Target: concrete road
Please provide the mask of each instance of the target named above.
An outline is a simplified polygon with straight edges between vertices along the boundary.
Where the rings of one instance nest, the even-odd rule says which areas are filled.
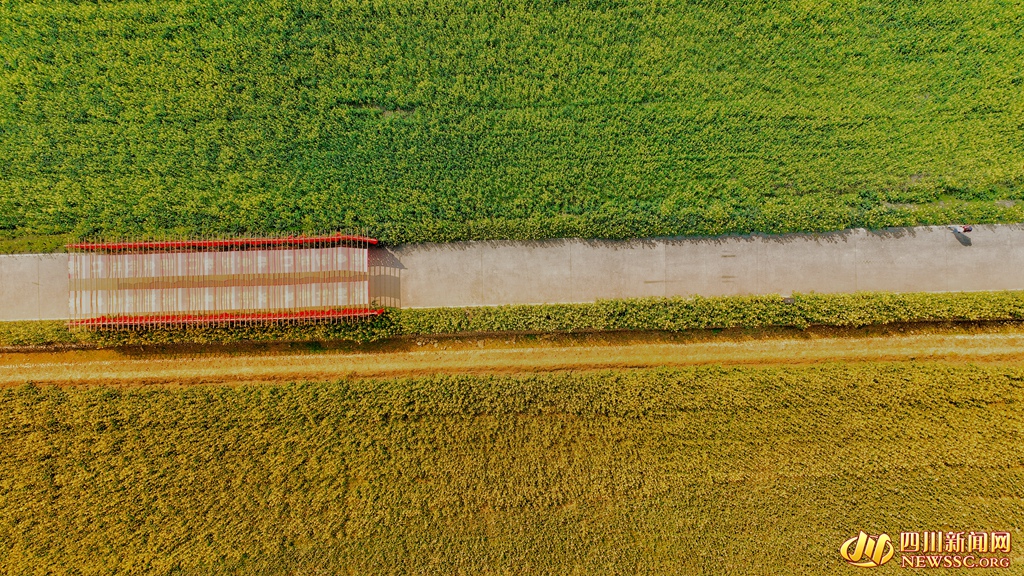
[[[503,241],[405,245],[375,249],[370,255],[371,297],[385,305],[403,307],[474,306],[503,304],[589,302],[597,299],[660,296],[763,294],[789,294],[797,292],[913,291],[933,292],[1024,289],[1024,225],[978,226],[968,235],[958,235],[943,226],[878,231],[850,230],[836,233],[613,241],[571,239],[528,242]],[[61,319],[69,317],[66,255],[0,256],[0,320]]]
[[[70,315],[68,258],[66,254],[44,254],[40,255],[8,255],[0,256],[0,321],[15,320],[61,320],[68,319]]]
[[[925,227],[879,231],[853,230],[824,234],[761,235],[624,241],[560,240],[529,242],[478,242],[403,245],[379,252],[370,260],[379,272],[371,281],[376,295],[402,307],[474,306],[525,303],[591,302],[597,299],[655,296],[774,294],[788,295],[794,292],[918,291],[929,292],[1024,289],[1024,225],[977,226],[967,235],[955,234],[947,227]]]

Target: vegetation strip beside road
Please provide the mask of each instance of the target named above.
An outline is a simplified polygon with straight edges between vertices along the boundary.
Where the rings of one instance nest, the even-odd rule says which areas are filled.
[[[172,344],[204,344],[263,341],[375,342],[402,336],[476,333],[567,333],[614,330],[675,332],[702,329],[829,326],[850,327],[918,322],[983,321],[1024,321],[1024,291],[995,292],[922,293],[794,294],[791,299],[773,295],[701,298],[650,298],[600,301],[589,304],[520,305],[468,308],[390,309],[375,319],[351,323],[250,324],[231,326],[203,326],[101,331],[70,330],[64,322],[0,322],[0,347],[109,347]]]

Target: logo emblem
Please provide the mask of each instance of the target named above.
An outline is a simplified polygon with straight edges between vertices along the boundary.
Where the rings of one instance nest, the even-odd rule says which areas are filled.
[[[883,565],[893,557],[895,550],[890,537],[885,534],[873,536],[861,531],[858,536],[853,537],[844,542],[840,548],[840,554],[850,565],[860,567],[877,567]]]

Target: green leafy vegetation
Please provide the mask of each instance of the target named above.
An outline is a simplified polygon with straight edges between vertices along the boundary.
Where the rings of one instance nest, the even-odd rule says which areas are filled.
[[[389,242],[478,238],[619,237],[834,230],[841,228],[1024,220],[1024,92],[1024,8],[1013,2],[751,2],[619,1],[407,2],[168,0],[97,3],[47,0],[0,3],[0,236],[13,240],[33,236],[250,234],[360,228]],[[14,240],[11,250],[32,248]]]
[[[838,545],[861,530],[894,534],[901,530],[962,529],[1010,530],[1015,541],[1024,529],[1024,446],[1019,408],[1024,399],[1020,368],[878,363],[773,369],[709,368],[508,376],[455,376],[262,386],[162,388],[17,388],[0,390],[0,551],[6,573],[97,574],[101,573],[564,574],[844,574],[852,570],[839,558]]]
[[[26,253],[30,254],[60,252],[65,252],[67,243],[73,239],[66,235],[49,235],[45,236],[19,235],[15,232],[11,238],[4,238],[4,231],[0,231],[0,254],[21,254]]]
[[[649,298],[599,301],[592,304],[524,305],[470,308],[407,309],[399,311],[397,321],[402,334],[424,334],[503,331],[654,330],[677,331],[716,328],[781,326],[806,327],[811,325],[847,327],[922,321],[993,320],[1024,320],[1024,292],[1008,291],[1004,292],[923,293],[794,294],[789,300],[775,295],[758,296],[675,298]]]
[[[355,323],[255,324],[235,326],[206,326],[105,330],[69,330],[64,322],[0,322],[0,346],[25,346],[79,344],[106,346],[152,344],[263,341],[338,341],[371,342],[397,336],[453,334],[479,332],[570,332],[611,330],[678,331],[740,327],[753,328],[779,326],[805,328],[809,326],[855,327],[914,322],[997,321],[1024,321],[1024,291],[929,293],[794,294],[791,299],[773,295],[703,298],[649,298],[600,301],[590,304],[519,305],[467,308],[388,309],[379,317]]]
[[[83,342],[83,334],[69,329],[66,322],[60,321],[12,321],[8,322],[0,322],[0,346],[45,346],[79,344]]]

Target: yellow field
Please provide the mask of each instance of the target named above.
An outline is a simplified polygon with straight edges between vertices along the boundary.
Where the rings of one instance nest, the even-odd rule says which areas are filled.
[[[852,573],[838,555],[839,544],[861,530],[896,535],[902,530],[1010,530],[1014,539],[1013,574],[1024,564],[1019,543],[1024,515],[1023,370],[1018,366],[911,362],[671,368],[485,375],[439,375],[399,379],[186,387],[0,387],[0,574],[581,574],[815,575]],[[871,573],[901,572],[893,563]]]
[[[0,574],[722,574],[848,574],[851,569],[838,556],[839,543],[861,531],[896,535],[903,530],[1008,530],[1019,543],[1024,525],[1024,330],[1008,325],[703,332],[415,339],[327,350],[291,345],[0,354]],[[1016,546],[1010,573],[1019,573],[1024,557]],[[895,562],[873,572],[900,572]]]

